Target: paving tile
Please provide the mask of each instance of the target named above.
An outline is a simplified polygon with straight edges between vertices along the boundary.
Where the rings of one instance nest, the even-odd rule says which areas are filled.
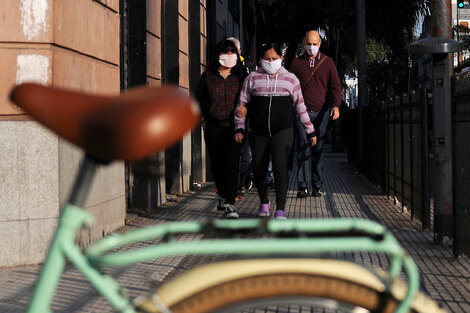
[[[370,219],[385,225],[394,232],[400,242],[415,260],[421,272],[423,288],[437,301],[450,312],[461,313],[470,312],[470,262],[468,258],[453,259],[451,247],[434,245],[432,231],[422,231],[420,223],[382,194],[379,189],[356,171],[346,160],[346,155],[328,153],[325,159],[325,183],[322,197],[297,199],[296,194],[295,170],[291,174],[286,211],[290,218],[312,218],[349,217]],[[143,262],[135,266],[120,268],[104,267],[103,271],[117,279],[125,288],[128,295],[133,298],[145,293],[159,284],[199,265],[226,259],[227,255],[205,255],[201,256],[178,256]],[[190,220],[207,221],[223,215],[215,210],[216,204],[214,188],[213,184],[206,184],[202,190],[179,195],[172,195],[173,201],[163,205],[153,212],[132,211],[127,220],[126,226],[116,231],[121,233],[133,229],[175,221],[186,221]],[[54,312],[112,312],[111,308],[103,298],[99,297],[80,273],[68,265],[59,285],[52,307]],[[24,311],[32,291],[32,287],[39,271],[39,266],[23,266],[19,267],[0,269],[0,312],[6,313]],[[366,266],[387,268],[389,264],[387,257],[379,253],[354,252],[352,253],[333,253],[329,256],[353,261]],[[241,218],[255,218],[259,203],[255,187],[245,193],[244,198],[236,203]],[[327,309],[312,309],[293,304],[270,306],[260,309],[243,310],[247,313],[270,312],[328,313],[337,311]],[[120,248],[119,251],[157,245],[161,240],[149,240]],[[205,236],[196,234],[186,234],[177,240],[199,240]],[[274,192],[270,192],[271,203],[275,202]]]

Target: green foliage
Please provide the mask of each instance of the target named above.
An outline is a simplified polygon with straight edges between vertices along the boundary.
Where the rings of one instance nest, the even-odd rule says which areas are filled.
[[[335,0],[331,1],[317,0],[260,0],[266,20],[265,39],[286,42],[293,48],[288,53],[287,62],[295,56],[295,51],[305,32],[312,29],[320,29],[326,37],[322,44],[321,50],[335,60],[341,76],[355,73],[357,68],[356,11],[356,1],[348,0]],[[430,6],[430,0],[400,0],[388,1],[366,0],[366,24],[368,43],[368,72],[369,82],[373,88],[379,90],[378,97],[386,96],[391,91],[399,93],[407,90],[408,80],[408,55],[406,48],[413,40],[413,29],[420,15],[425,13]]]
[[[367,60],[368,82],[370,92],[370,96],[372,99],[383,100],[395,94],[403,92],[408,89],[408,81],[409,77],[408,66],[408,59],[403,60],[392,53],[392,51],[389,46],[371,39],[369,39],[367,43]]]
[[[384,61],[388,60],[390,56],[389,55],[390,49],[383,44],[376,41],[376,40],[372,39],[368,39],[367,42],[367,59],[371,62],[380,61]]]

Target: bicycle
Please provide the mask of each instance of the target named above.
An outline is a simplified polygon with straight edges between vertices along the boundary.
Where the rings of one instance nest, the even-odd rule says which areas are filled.
[[[372,221],[345,219],[291,220],[284,221],[263,219],[215,220],[207,223],[191,222],[172,223],[133,230],[123,234],[109,236],[90,245],[82,251],[75,242],[75,236],[80,229],[93,224],[93,216],[79,207],[84,204],[96,167],[117,160],[132,161],[146,157],[176,142],[199,121],[199,111],[192,99],[176,87],[140,88],[115,97],[96,96],[34,84],[24,84],[13,88],[10,99],[40,123],[84,150],[85,154],[67,203],[62,208],[57,229],[37,283],[27,313],[51,312],[50,305],[67,260],[77,267],[104,298],[119,312],[129,313],[144,312],[237,312],[253,305],[267,306],[271,303],[293,303],[330,308],[352,312],[409,312],[430,313],[445,312],[427,296],[419,292],[419,274],[415,263],[400,246],[394,236],[383,226]],[[225,261],[204,266],[190,271],[162,285],[153,295],[130,300],[123,294],[122,289],[114,279],[99,272],[101,265],[125,266],[151,259],[177,255],[197,255],[227,253],[255,256],[264,255],[268,258]],[[389,272],[369,269],[348,261],[317,258],[301,258],[296,255],[331,252],[373,251],[387,254],[390,258]],[[112,251],[125,245],[155,238],[165,238],[161,245],[120,252]],[[175,241],[175,236],[188,233],[215,234],[223,239],[207,239],[195,242]],[[236,238],[241,234],[261,236],[269,234],[270,238]],[[403,283],[398,277],[403,270],[409,280]]]

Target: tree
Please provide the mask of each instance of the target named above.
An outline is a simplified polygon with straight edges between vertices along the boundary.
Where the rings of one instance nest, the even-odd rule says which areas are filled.
[[[356,57],[356,14],[355,1],[345,0],[326,1],[322,0],[262,0],[261,5],[268,26],[265,31],[265,41],[274,40],[288,43],[290,47],[287,57],[287,63],[295,56],[296,49],[305,32],[312,29],[319,29],[324,36],[322,50],[334,59],[342,77],[346,74],[354,75],[357,66]],[[374,86],[387,85],[380,90],[393,90],[398,93],[407,90],[407,74],[408,54],[406,48],[413,40],[413,29],[420,14],[424,14],[430,6],[430,0],[400,0],[388,1],[366,0],[366,17],[369,54],[378,49],[388,52],[368,61],[369,83]],[[386,83],[383,78],[384,70],[388,70],[388,78]],[[379,94],[383,97],[383,91]]]

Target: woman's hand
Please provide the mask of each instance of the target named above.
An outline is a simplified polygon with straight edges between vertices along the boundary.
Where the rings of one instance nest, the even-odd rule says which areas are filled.
[[[241,133],[236,133],[234,137],[235,141],[238,143],[242,143],[243,137],[244,135]]]
[[[235,114],[238,118],[242,118],[246,117],[247,113],[247,109],[245,105],[241,105],[235,110]]]
[[[317,136],[313,136],[315,137],[310,137],[309,140],[312,148],[313,147],[316,145],[317,141]]]

